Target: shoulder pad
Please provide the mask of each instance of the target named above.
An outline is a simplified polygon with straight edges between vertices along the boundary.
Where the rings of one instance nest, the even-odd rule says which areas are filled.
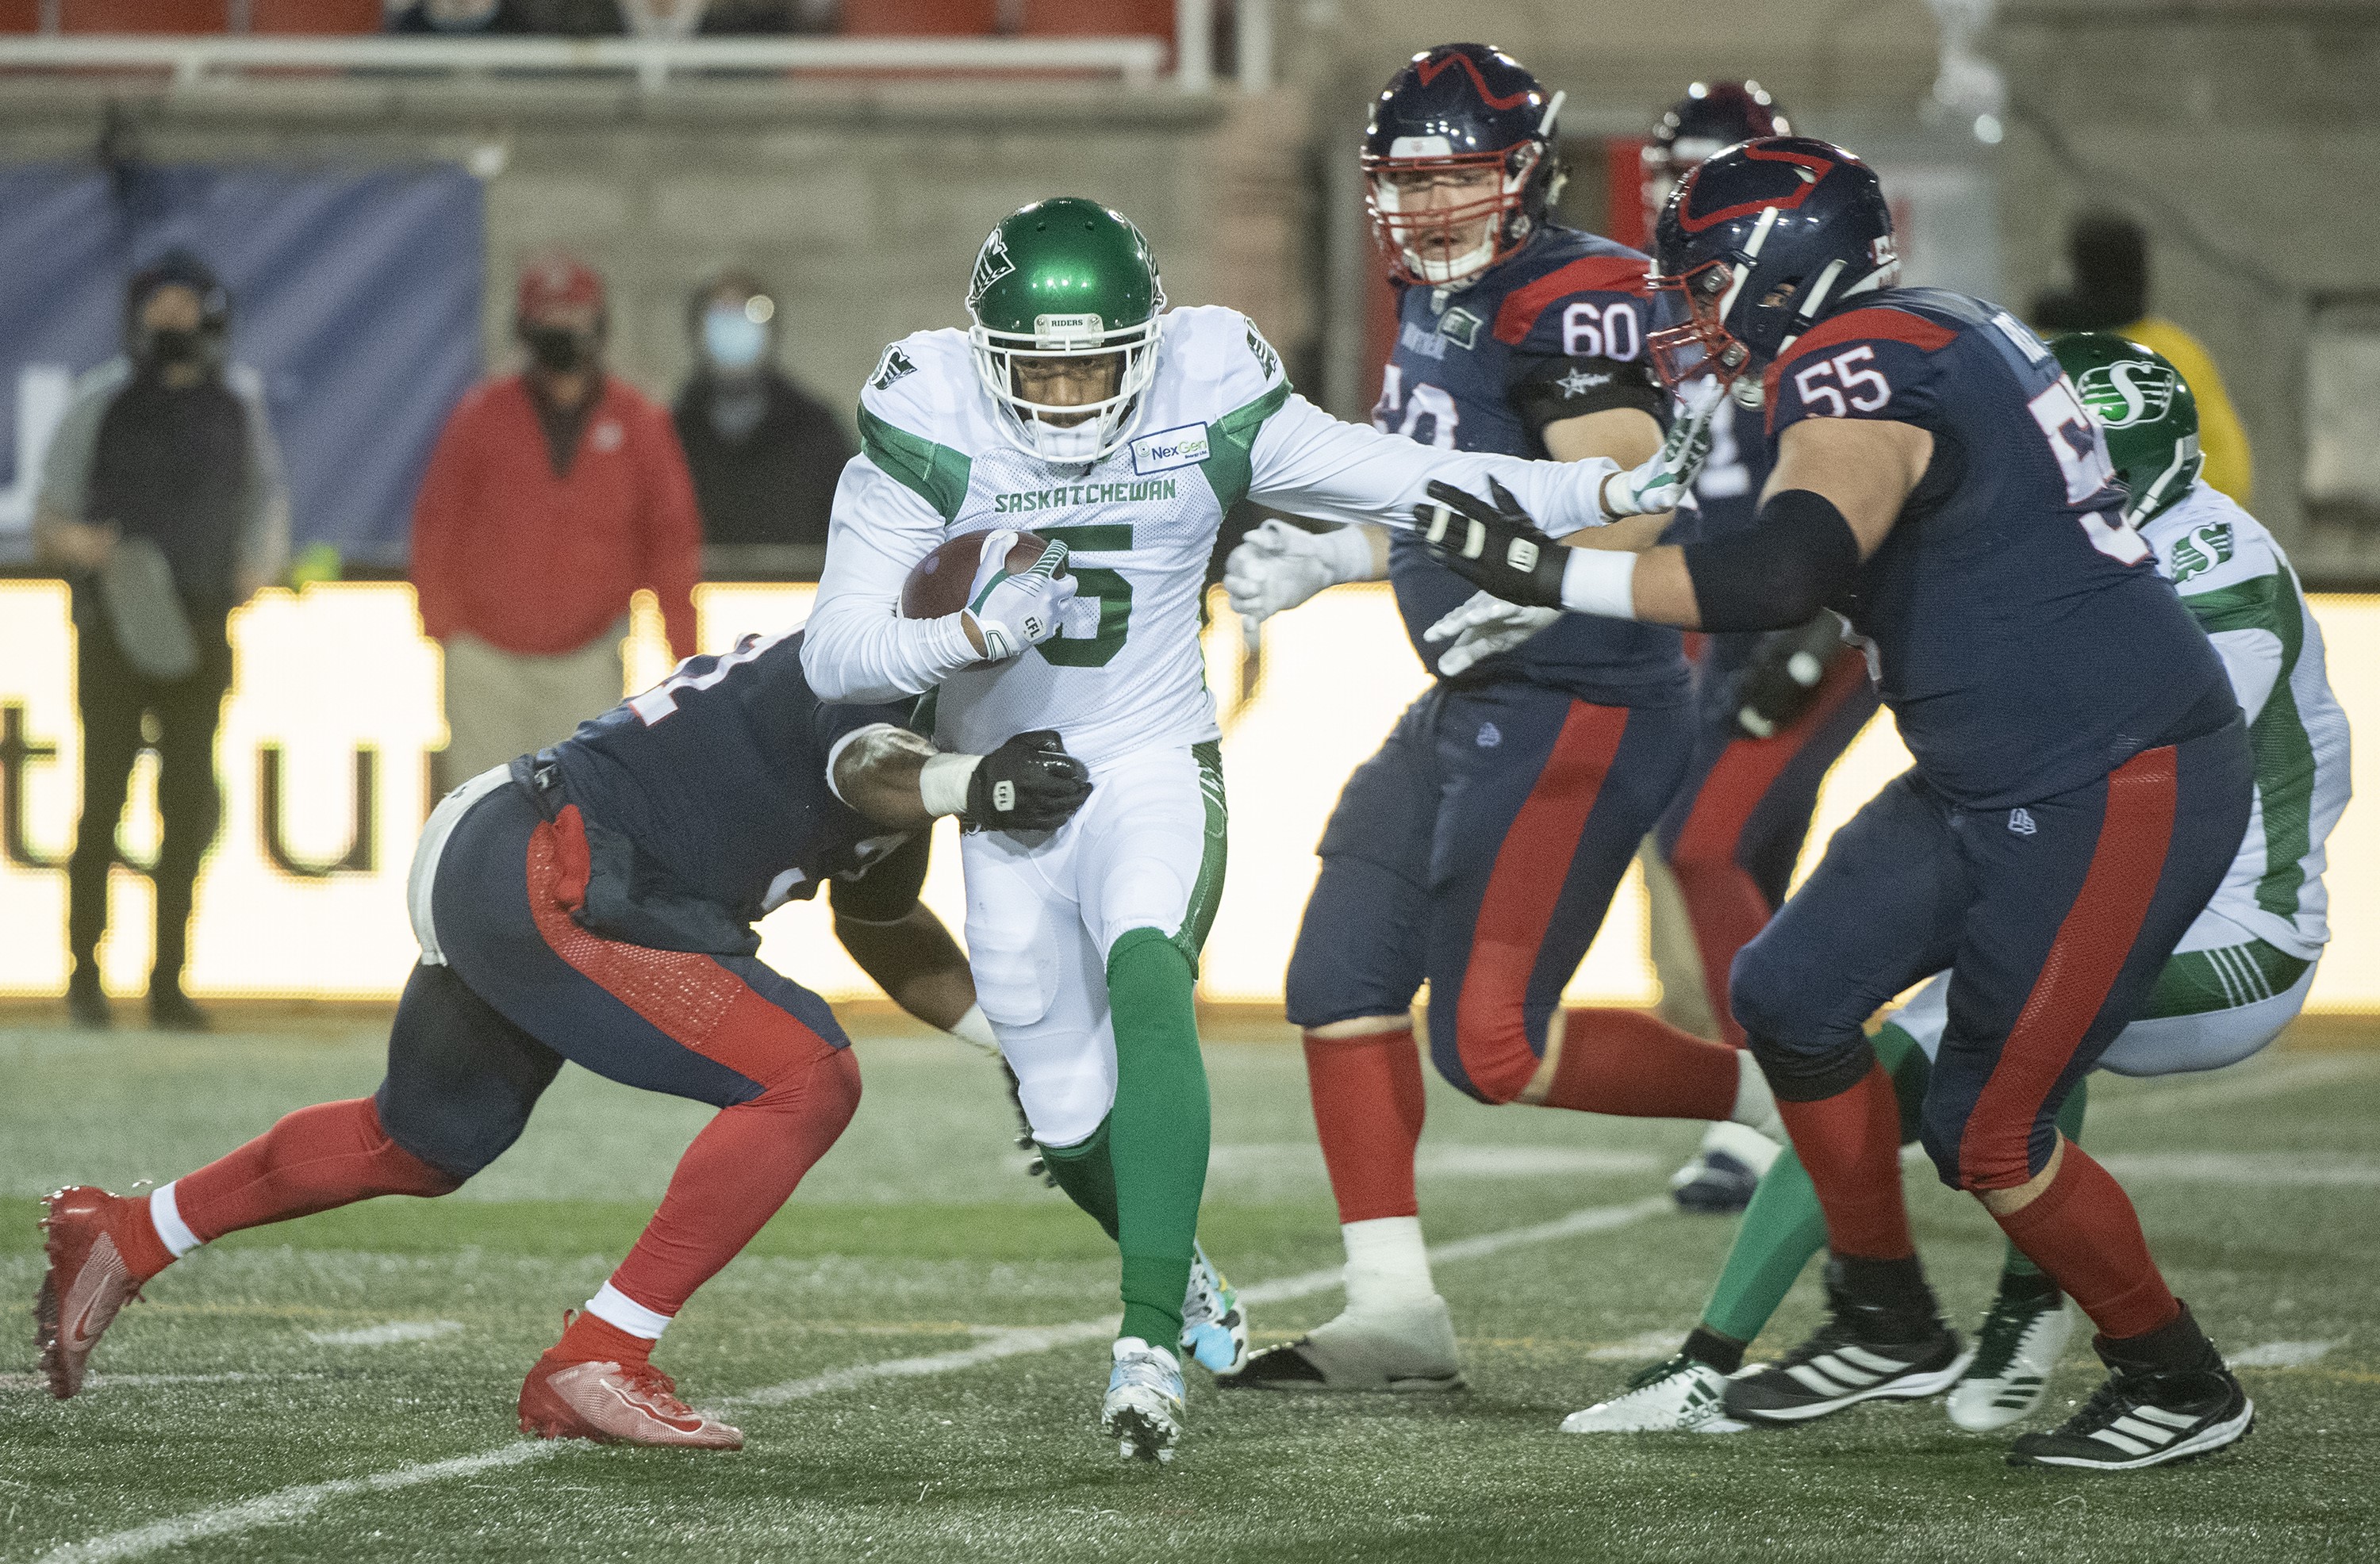
[[[1279,356],[1247,315],[1222,306],[1196,306],[1180,308],[1167,313],[1165,354],[1193,381],[1214,387],[1216,400],[1226,409],[1241,406],[1288,382]]]
[[[886,346],[862,387],[859,401],[863,424],[871,418],[942,444],[965,445],[968,422],[965,410],[976,395],[975,370],[965,334],[952,328],[913,333]]]

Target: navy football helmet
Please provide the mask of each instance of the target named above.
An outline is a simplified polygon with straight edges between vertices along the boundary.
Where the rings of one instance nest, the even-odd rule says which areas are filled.
[[[1408,283],[1439,285],[1470,280],[1527,240],[1558,198],[1563,174],[1552,152],[1552,137],[1564,94],[1548,94],[1533,74],[1499,48],[1474,43],[1450,43],[1415,55],[1378,96],[1367,126],[1362,164],[1367,178],[1367,212],[1393,277]]]
[[[1640,153],[1646,230],[1649,234],[1677,181],[1692,167],[1726,148],[1750,139],[1792,134],[1785,112],[1757,81],[1693,82],[1686,95],[1669,107]]]
[[[1761,139],[1728,149],[1689,170],[1665,206],[1655,228],[1653,287],[1684,296],[1684,322],[1650,333],[1646,343],[1658,371],[1673,386],[1706,371],[1729,382],[1770,362],[1812,324],[1860,295],[1895,285],[1899,270],[1890,213],[1876,176],[1863,161],[1839,146],[1812,138]]]

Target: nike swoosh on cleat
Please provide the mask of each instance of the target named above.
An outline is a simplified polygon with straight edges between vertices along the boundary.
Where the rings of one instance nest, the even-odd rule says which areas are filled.
[[[66,1341],[72,1347],[86,1350],[104,1328],[107,1321],[102,1319],[98,1332],[86,1329],[91,1315],[110,1283],[128,1279],[128,1271],[110,1235],[103,1233],[93,1246],[69,1291],[62,1315]]]

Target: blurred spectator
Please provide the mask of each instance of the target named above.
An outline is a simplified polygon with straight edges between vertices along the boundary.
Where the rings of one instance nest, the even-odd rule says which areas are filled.
[[[2164,355],[2181,373],[2197,401],[2205,481],[2244,505],[2251,502],[2252,460],[2248,440],[2212,358],[2192,335],[2173,321],[2150,315],[2150,262],[2146,236],[2140,224],[2119,214],[2103,211],[2082,213],[2073,220],[2067,234],[2070,285],[2041,295],[2034,305],[2034,322],[2050,332],[2088,331],[2116,333]]]
[[[286,487],[257,376],[226,367],[231,297],[211,270],[188,251],[174,250],[133,274],[126,293],[123,353],[84,378],[46,455],[37,503],[36,540],[42,557],[61,566],[72,585],[83,770],[82,812],[68,871],[69,1007],[76,1024],[96,1029],[112,1024],[94,954],[105,928],[115,832],[147,723],[153,722],[162,837],[153,867],[155,934],[148,1007],[157,1026],[202,1031],[208,1023],[181,989],[195,877],[221,820],[213,739],[233,668],[226,630],[228,612],[282,570],[289,542]]]
[[[602,279],[577,260],[557,256],[531,261],[519,275],[515,329],[528,356],[524,372],[490,379],[468,393],[450,418],[431,457],[414,512],[411,570],[425,631],[445,648],[444,698],[450,742],[439,767],[442,788],[565,737],[577,721],[616,704],[623,693],[622,639],[632,593],[648,586],[658,595],[673,651],[682,659],[696,649],[691,590],[698,573],[699,528],[685,463],[664,410],[603,370],[606,314]]]
[[[698,494],[706,542],[713,544],[824,545],[836,480],[853,451],[844,429],[827,406],[791,381],[776,364],[780,315],[773,298],[755,275],[730,269],[698,289],[689,302],[688,325],[698,366],[679,393],[674,416]]]

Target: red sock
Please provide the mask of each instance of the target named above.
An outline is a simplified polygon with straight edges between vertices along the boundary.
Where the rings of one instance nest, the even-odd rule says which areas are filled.
[[[434,1197],[458,1188],[460,1182],[397,1146],[383,1131],[371,1097],[321,1104],[285,1115],[271,1130],[223,1158],[175,1182],[175,1201],[185,1224],[199,1239],[208,1242],[232,1231],[320,1212],[374,1196],[395,1194]]]
[[[1737,952],[1764,928],[1773,911],[1750,876],[1729,857],[1714,862],[1684,860],[1671,866],[1694,938],[1711,1008],[1726,1043],[1737,1049],[1745,1046],[1745,1034],[1732,1014],[1728,997],[1731,965]]]
[[[1569,1010],[1551,1082],[1541,1102],[1547,1106],[1621,1116],[1726,1120],[1733,1113],[1742,1069],[1735,1049],[1697,1038],[1645,1012],[1616,1008]]]
[[[2022,1210],[1995,1218],[2011,1242],[2070,1296],[2107,1338],[2139,1337],[2173,1321],[2180,1310],[2150,1255],[2134,1208],[2117,1181],[2070,1140],[2065,1143],[2060,1169],[2046,1189]]]
[[[820,1040],[816,1055],[755,1098],[723,1109],[693,1141],[676,1167],[662,1203],[611,1280],[613,1287],[638,1303],[664,1315],[674,1315],[695,1291],[736,1255],[785,1202],[805,1172],[832,1146],[855,1112],[861,1094],[858,1066],[848,1049],[831,1049]]]
[[[1847,1090],[1821,1100],[1798,1102],[1778,1098],[1777,1107],[1789,1130],[1793,1147],[1812,1181],[1825,1214],[1829,1248],[1835,1255],[1878,1260],[1908,1258],[1915,1255],[1904,1205],[1900,1164],[1900,1129],[1899,1104],[1889,1077],[1878,1062]]]
[[[546,1354],[559,1363],[615,1362],[630,1367],[648,1362],[653,1341],[623,1329],[584,1309],[572,1317],[558,1343]]]
[[[141,1284],[165,1268],[176,1257],[164,1243],[152,1218],[150,1200],[144,1195],[126,1196],[125,1220],[108,1229],[135,1284]]]
[[[1414,1160],[1425,1117],[1425,1097],[1417,1050],[1410,1025],[1390,1031],[1340,1037],[1304,1037],[1309,1086],[1319,1138],[1342,1223],[1418,1215]]]

